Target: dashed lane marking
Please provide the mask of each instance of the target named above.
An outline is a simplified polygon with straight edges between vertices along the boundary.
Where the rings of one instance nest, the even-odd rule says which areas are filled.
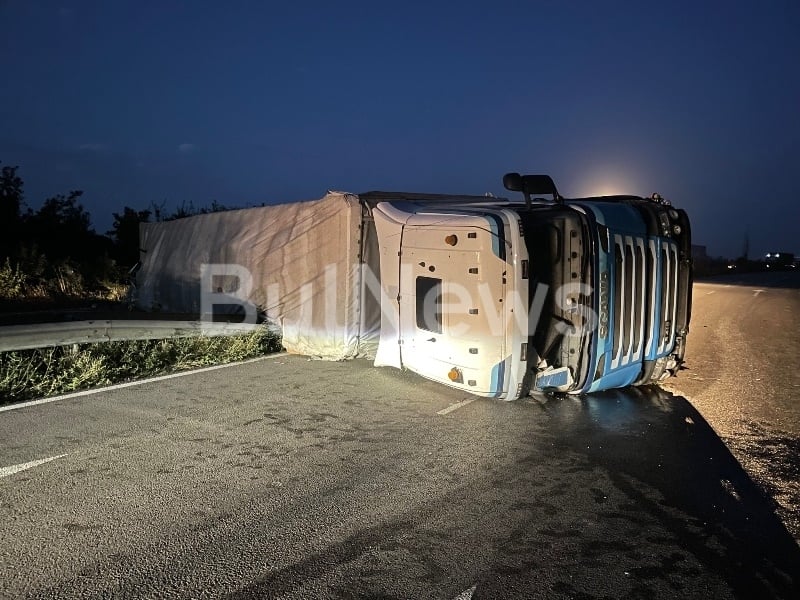
[[[477,586],[473,585],[473,586],[459,595],[453,600],[471,600]]]
[[[445,415],[456,410],[473,402],[477,399],[473,398],[471,399],[467,399],[458,403],[452,405],[448,407],[437,412],[438,415]]]
[[[0,479],[28,469],[47,463],[54,460],[62,458],[67,456],[67,454],[60,455],[10,466],[6,467],[0,467]]]

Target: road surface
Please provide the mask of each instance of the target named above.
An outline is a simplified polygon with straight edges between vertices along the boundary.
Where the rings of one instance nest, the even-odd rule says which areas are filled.
[[[764,428],[766,438],[797,439],[795,371],[759,355],[766,348],[798,341],[759,321],[762,301],[769,324],[785,303],[797,303],[797,292],[771,288],[755,296],[747,286],[699,287],[687,369],[677,381],[694,403],[660,388],[609,393],[586,398],[536,399],[511,403],[474,399],[407,373],[370,367],[367,362],[330,363],[283,356],[0,413],[0,597],[73,598],[125,597],[340,598],[797,598],[800,594],[800,549],[762,486],[781,472],[753,481],[720,438],[742,441],[742,419]],[[733,343],[737,326],[749,340],[742,359]],[[771,464],[734,442],[734,452]],[[786,359],[796,369],[798,353]]]
[[[689,399],[719,434],[748,472],[777,501],[779,514],[798,540],[800,537],[800,272],[777,272],[737,275],[696,283],[693,290],[694,302],[687,356],[687,369],[664,387]]]

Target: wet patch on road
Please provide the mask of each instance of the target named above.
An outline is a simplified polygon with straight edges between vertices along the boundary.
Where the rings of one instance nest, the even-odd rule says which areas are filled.
[[[736,429],[736,435],[724,437],[725,441],[754,480],[763,489],[765,496],[774,498],[776,510],[796,540],[800,540],[800,440],[783,432],[771,430],[766,425],[742,419]]]

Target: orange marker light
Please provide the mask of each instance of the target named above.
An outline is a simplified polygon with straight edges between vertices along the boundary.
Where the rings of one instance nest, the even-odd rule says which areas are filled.
[[[450,380],[455,382],[461,379],[461,375],[460,371],[456,368],[454,367],[449,371],[448,376]]]
[[[458,240],[457,236],[453,234],[449,235],[445,238],[446,245],[447,244],[451,246],[455,246],[457,244]]]

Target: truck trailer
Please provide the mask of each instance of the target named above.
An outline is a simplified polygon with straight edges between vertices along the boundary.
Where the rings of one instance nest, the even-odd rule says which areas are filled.
[[[548,176],[508,174],[503,178],[505,188],[520,195],[514,198],[375,191],[358,194],[330,192],[320,200],[242,209],[141,225],[141,267],[137,275],[137,304],[144,310],[196,313],[207,319],[235,310],[251,321],[263,320],[280,330],[286,351],[326,359],[371,358],[376,366],[396,367],[479,396],[513,400],[538,390],[578,394],[655,382],[677,373],[683,363],[690,318],[692,272],[689,216],[660,197],[610,196],[564,199]]]

